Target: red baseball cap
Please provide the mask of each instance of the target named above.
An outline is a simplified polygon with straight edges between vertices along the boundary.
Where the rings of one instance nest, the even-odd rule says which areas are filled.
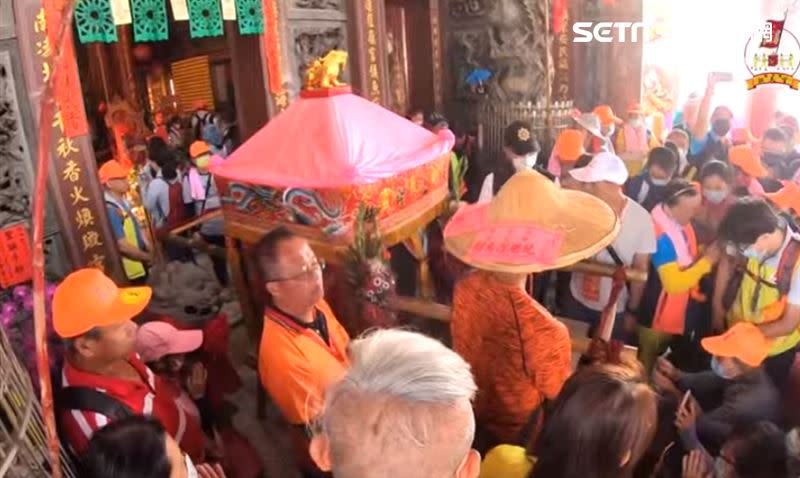
[[[158,360],[167,355],[187,353],[197,349],[203,344],[203,330],[179,330],[167,322],[159,321],[154,321],[143,324],[138,328],[136,342],[136,349],[143,361],[148,362]]]

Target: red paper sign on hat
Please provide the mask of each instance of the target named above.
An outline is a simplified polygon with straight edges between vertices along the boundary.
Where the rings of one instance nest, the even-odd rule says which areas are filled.
[[[548,230],[530,224],[510,225],[500,225],[480,231],[467,254],[474,260],[486,262],[497,262],[511,264],[553,264],[558,257],[564,234],[556,231]]]
[[[24,225],[20,224],[0,230],[0,286],[7,288],[32,279],[32,256],[30,246],[30,239],[27,230]]]

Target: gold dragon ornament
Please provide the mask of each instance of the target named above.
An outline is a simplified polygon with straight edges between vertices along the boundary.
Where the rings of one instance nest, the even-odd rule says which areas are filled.
[[[337,79],[347,63],[348,54],[346,51],[338,50],[330,50],[325,56],[314,61],[307,69],[305,81],[305,90],[315,90],[341,86],[345,84]]]

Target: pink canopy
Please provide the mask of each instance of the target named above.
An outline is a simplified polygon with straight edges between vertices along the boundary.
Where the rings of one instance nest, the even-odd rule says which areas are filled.
[[[241,146],[223,163],[212,169],[215,175],[235,181],[268,186],[308,188],[327,188],[372,183],[420,166],[438,158],[450,151],[454,143],[452,132],[444,130],[437,135],[363,98],[348,92],[325,97],[298,99],[286,110],[273,119]]]

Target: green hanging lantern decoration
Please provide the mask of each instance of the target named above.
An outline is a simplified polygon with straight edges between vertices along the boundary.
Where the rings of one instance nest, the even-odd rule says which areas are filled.
[[[111,43],[117,41],[117,34],[110,4],[108,0],[78,0],[75,6],[74,15],[80,43],[99,42]]]
[[[244,35],[255,34],[261,34],[264,30],[264,20],[262,2],[261,0],[236,0],[238,24],[240,34]]]
[[[132,0],[133,27],[134,39],[137,42],[147,42],[167,40],[169,36],[168,21],[165,0]]]
[[[218,0],[189,0],[190,34],[191,38],[197,38],[219,36],[223,35],[223,22],[220,4]]]

